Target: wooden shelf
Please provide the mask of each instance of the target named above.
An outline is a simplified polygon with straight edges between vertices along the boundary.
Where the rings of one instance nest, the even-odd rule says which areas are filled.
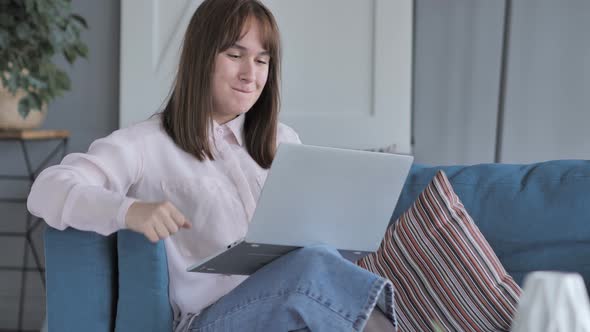
[[[35,129],[33,130],[14,130],[16,131],[8,130],[0,130],[0,140],[12,140],[16,139],[27,140],[32,140],[55,139],[61,139],[68,138],[70,135],[69,131],[65,130],[41,130]]]

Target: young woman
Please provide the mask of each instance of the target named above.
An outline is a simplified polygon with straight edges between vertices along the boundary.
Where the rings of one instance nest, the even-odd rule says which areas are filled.
[[[141,233],[153,242],[165,241],[170,280],[169,297],[175,316],[174,331],[283,331],[300,330],[323,331],[362,331],[368,323],[393,330],[393,290],[389,282],[344,260],[334,249],[319,246],[300,249],[280,258],[249,277],[185,272],[187,266],[214,253],[245,235],[264,181],[278,145],[283,142],[300,143],[297,133],[278,122],[281,51],[278,28],[271,12],[257,0],[205,0],[193,15],[186,32],[175,83],[167,104],[162,112],[143,122],[117,131],[92,143],[87,153],[74,153],[67,156],[60,165],[46,169],[35,182],[28,200],[28,209],[56,229],[74,228],[107,235],[125,228]],[[384,313],[374,309],[379,299]]]

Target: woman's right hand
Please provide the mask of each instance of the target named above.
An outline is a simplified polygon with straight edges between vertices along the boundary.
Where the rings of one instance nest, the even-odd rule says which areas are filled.
[[[127,212],[125,221],[127,228],[142,234],[152,242],[155,243],[175,233],[181,228],[190,228],[191,225],[181,212],[170,202],[163,202],[151,203],[135,201],[129,208]]]

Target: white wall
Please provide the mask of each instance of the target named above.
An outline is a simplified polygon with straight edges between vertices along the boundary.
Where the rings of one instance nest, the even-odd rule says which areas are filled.
[[[554,1],[550,0],[519,0],[514,2],[508,67],[505,121],[501,160],[505,162],[527,163],[541,160],[558,159],[590,159],[590,133],[588,129],[590,122],[590,39],[588,35],[590,28],[590,2],[579,0]]]
[[[505,1],[473,0],[416,0],[416,45],[414,93],[414,133],[416,161],[429,164],[465,164],[493,162],[496,143],[496,120],[499,103],[500,67],[502,48]],[[553,159],[588,159],[590,155],[590,133],[587,129],[590,118],[590,41],[586,33],[590,30],[590,2],[577,0],[554,1],[550,0],[513,0],[507,63],[505,110],[501,144],[500,163],[527,163]]]

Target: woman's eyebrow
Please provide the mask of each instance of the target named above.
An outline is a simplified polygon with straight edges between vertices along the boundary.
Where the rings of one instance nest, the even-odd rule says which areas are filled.
[[[248,50],[249,49],[237,43],[235,43],[229,48],[233,48],[238,49],[238,50],[247,52]],[[258,52],[258,56],[270,56],[270,52],[265,50],[259,53]]]

